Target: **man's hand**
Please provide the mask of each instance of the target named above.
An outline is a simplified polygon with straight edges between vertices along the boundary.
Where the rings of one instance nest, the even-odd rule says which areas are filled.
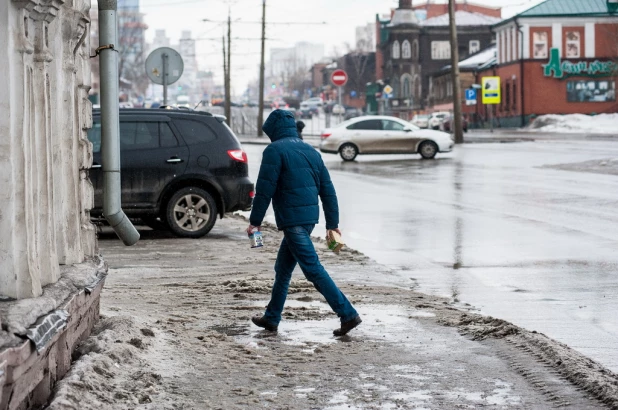
[[[254,226],[250,224],[246,231],[248,235],[250,235],[255,231],[253,230],[257,229],[257,231],[261,231],[261,227],[259,226]]]
[[[336,229],[331,229],[326,231],[326,237],[327,241],[329,240],[331,236],[331,232],[335,232],[341,236],[342,236],[342,233],[340,229],[338,228],[334,228]]]

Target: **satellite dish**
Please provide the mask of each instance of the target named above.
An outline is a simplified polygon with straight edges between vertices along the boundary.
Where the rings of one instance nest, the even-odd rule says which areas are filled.
[[[147,58],[145,63],[146,73],[150,80],[157,84],[168,85],[175,83],[182,75],[184,69],[184,65],[181,55],[175,50],[168,47],[161,47],[151,52]]]

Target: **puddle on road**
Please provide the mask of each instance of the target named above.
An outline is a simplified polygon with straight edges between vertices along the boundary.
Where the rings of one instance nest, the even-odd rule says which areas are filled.
[[[432,313],[415,310],[408,310],[396,305],[364,305],[358,309],[364,322],[347,336],[338,338],[333,335],[333,330],[339,327],[340,323],[338,319],[331,314],[332,319],[318,320],[303,320],[284,318],[279,325],[277,333],[271,333],[252,325],[212,326],[211,329],[235,338],[238,343],[257,347],[256,339],[260,340],[277,340],[284,344],[301,347],[303,352],[312,353],[321,345],[353,341],[360,337],[364,340],[371,339],[378,341],[412,344],[414,332],[420,327],[414,318],[434,316]],[[303,310],[299,312],[298,309],[305,309],[309,311],[318,311],[322,314],[328,315],[331,310],[327,303],[317,300],[298,300],[292,299],[286,301],[286,309],[293,308],[298,316],[302,316]],[[252,304],[261,307],[267,305],[268,301],[259,301]]]

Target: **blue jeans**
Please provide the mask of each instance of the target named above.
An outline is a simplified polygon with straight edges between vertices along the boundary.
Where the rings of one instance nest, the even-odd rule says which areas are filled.
[[[314,224],[284,228],[284,238],[281,243],[275,265],[276,276],[272,291],[272,295],[264,316],[266,320],[274,325],[279,325],[293,271],[298,264],[306,277],[325,298],[330,307],[339,317],[342,323],[354,319],[358,314],[346,297],[338,288],[320,262],[310,237]]]

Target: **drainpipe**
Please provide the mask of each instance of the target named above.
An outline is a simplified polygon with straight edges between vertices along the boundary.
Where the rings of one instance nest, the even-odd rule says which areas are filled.
[[[529,46],[523,44],[523,32],[522,27],[519,23],[517,19],[514,20],[517,28],[517,32],[521,34],[519,37],[520,51],[520,85],[519,89],[520,95],[520,102],[521,110],[520,115],[521,127],[525,126],[524,96],[524,77],[525,73],[524,66],[524,46]]]
[[[100,83],[101,105],[101,140],[102,166],[104,178],[104,191],[103,212],[106,219],[124,244],[128,246],[134,245],[141,237],[121,208],[120,150],[119,136],[118,71],[118,54],[114,48],[117,43],[117,0],[98,0],[99,22],[99,47],[96,52],[100,54]]]

